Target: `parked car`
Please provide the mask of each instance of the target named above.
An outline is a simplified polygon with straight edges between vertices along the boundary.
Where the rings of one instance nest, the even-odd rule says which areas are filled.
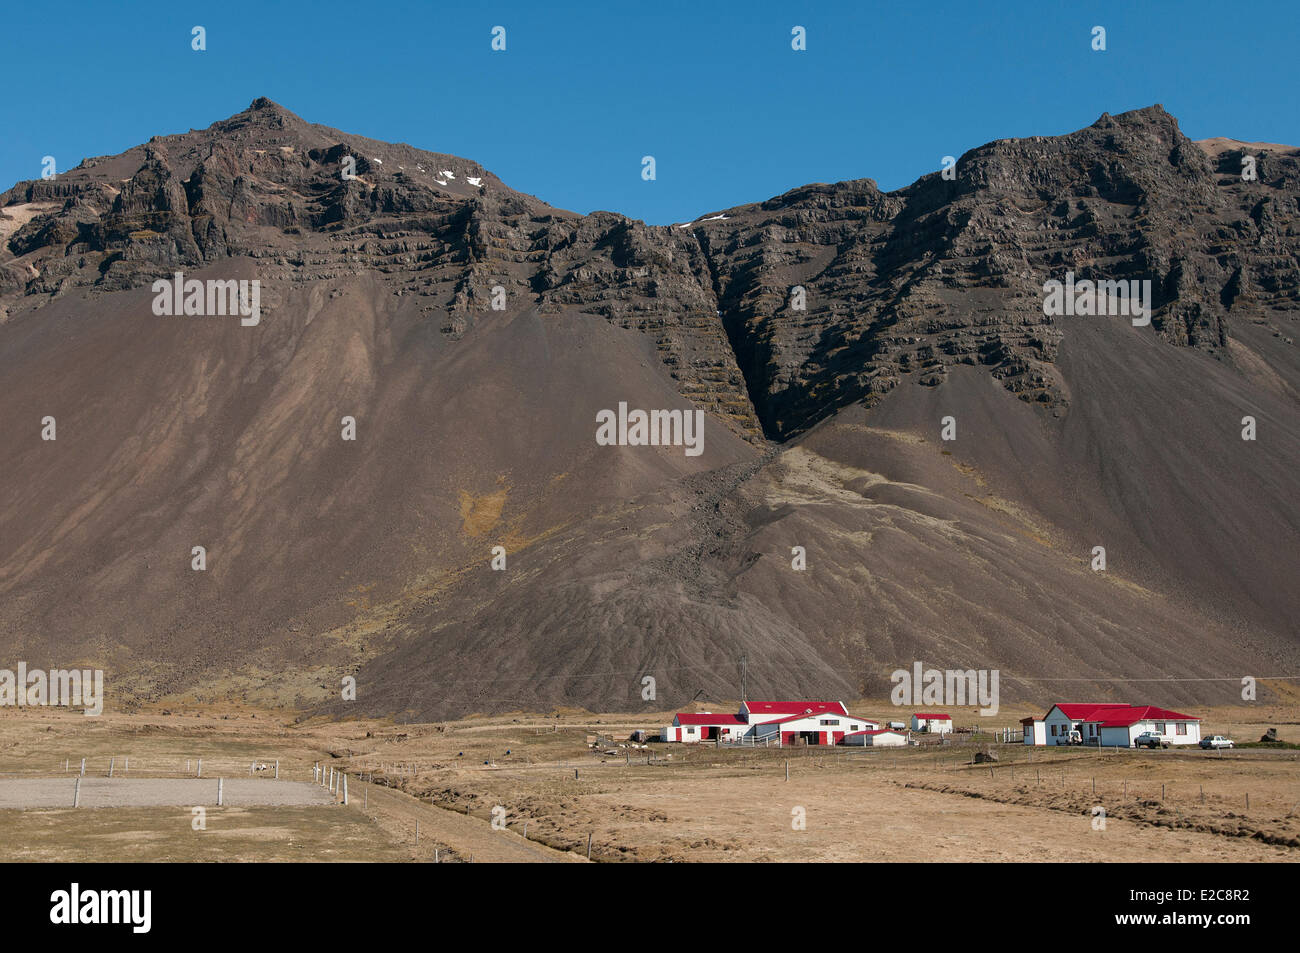
[[[1141,733],[1134,739],[1134,747],[1144,747],[1153,749],[1158,747],[1163,748],[1168,748],[1169,744],[1159,732],[1147,731]]]
[[[1234,746],[1232,741],[1220,735],[1216,735],[1209,738],[1202,738],[1199,744],[1202,749],[1233,748]]]

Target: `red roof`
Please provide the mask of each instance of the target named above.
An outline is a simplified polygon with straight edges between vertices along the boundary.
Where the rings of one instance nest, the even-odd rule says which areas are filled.
[[[1150,720],[1161,721],[1200,721],[1199,718],[1152,706],[1133,706],[1122,703],[1103,703],[1101,704],[1059,704],[1055,707],[1072,720],[1100,723],[1104,727],[1126,727],[1138,722]]]
[[[1126,727],[1141,721],[1200,721],[1199,718],[1152,706],[1130,707],[1126,712],[1116,714],[1101,723],[1103,727]]]
[[[951,720],[951,718],[948,714],[938,713],[915,713],[914,717],[919,719],[932,720]]]
[[[783,717],[757,723],[763,725],[775,725],[808,718],[819,718],[826,715],[832,715],[836,717],[853,717],[840,714],[840,710],[834,710],[830,711],[814,711],[810,713],[805,711]],[[868,719],[860,719],[864,722]]]
[[[1118,711],[1128,710],[1131,706],[1124,703],[1085,703],[1081,704],[1068,703],[1056,705],[1067,718],[1086,721],[1098,721]]]
[[[675,719],[680,726],[692,725],[699,726],[744,726],[748,723],[737,715],[704,713],[677,713]]]
[[[802,715],[809,712],[813,714],[829,713],[845,716],[850,715],[842,702],[812,701],[750,701],[742,703],[744,709],[755,715]]]

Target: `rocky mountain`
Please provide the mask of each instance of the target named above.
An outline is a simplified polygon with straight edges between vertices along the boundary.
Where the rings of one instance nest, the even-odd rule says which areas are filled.
[[[663,228],[604,212],[578,216],[514,191],[475,162],[329,130],[262,98],[232,118],[14,187],[0,197],[0,625],[29,664],[102,663],[122,699],[195,691],[312,707],[432,716],[560,705],[659,711],[699,694],[736,698],[740,656],[751,694],[884,695],[896,667],[999,668],[1005,697],[1107,696],[1169,704],[1236,698],[1240,677],[1300,674],[1295,555],[1299,541],[1296,317],[1300,308],[1300,150],[1267,144],[1188,140],[1160,106],[1109,117],[1068,136],[995,141],[894,193],[867,179],[807,187]],[[599,445],[597,413],[619,407],[705,411],[704,448]],[[155,314],[155,281],[188,278],[260,282],[260,319]],[[1045,315],[1044,282],[1150,281],[1150,325],[1118,317]],[[336,701],[345,674],[358,675],[358,701]],[[355,418],[356,440],[342,439],[343,417]]]

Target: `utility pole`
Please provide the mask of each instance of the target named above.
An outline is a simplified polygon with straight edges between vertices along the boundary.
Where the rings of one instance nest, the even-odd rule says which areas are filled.
[[[747,669],[747,655],[742,653],[739,660],[740,668],[740,697],[742,702],[746,701],[745,685]]]

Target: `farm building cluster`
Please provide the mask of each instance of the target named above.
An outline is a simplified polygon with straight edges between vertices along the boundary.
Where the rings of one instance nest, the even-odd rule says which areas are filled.
[[[710,741],[735,744],[903,746],[907,743],[906,726],[899,721],[883,725],[869,719],[852,716],[842,702],[814,701],[749,701],[741,703],[738,713],[682,712],[675,716],[672,724],[663,729],[662,740],[672,742],[699,742]],[[948,726],[932,729],[938,731],[951,730],[951,720],[948,715],[930,714],[912,717],[912,730],[925,731],[916,718],[932,719],[934,724]]]
[[[842,702],[816,701],[744,701],[736,714],[708,712],[678,712],[661,733],[662,742],[773,745],[851,745],[885,747],[908,745],[912,734],[947,735],[955,730],[950,714],[935,712],[912,713],[909,723],[893,721],[884,724],[851,714]],[[1201,719],[1160,708],[1116,703],[1087,704],[1060,703],[1053,706],[1044,717],[1022,719],[1022,743],[1029,745],[1078,745],[1134,747],[1142,736],[1156,735],[1164,744],[1199,744]]]

